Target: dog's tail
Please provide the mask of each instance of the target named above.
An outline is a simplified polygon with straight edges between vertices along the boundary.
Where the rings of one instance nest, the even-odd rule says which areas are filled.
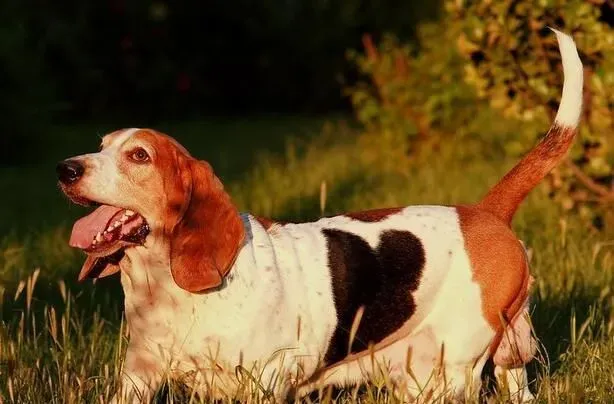
[[[489,212],[509,224],[519,206],[528,194],[565,156],[576,134],[582,108],[583,86],[583,68],[572,37],[552,29],[556,34],[562,59],[564,82],[562,96],[558,111],[554,121],[548,132],[541,142],[498,182],[476,206],[481,209]]]

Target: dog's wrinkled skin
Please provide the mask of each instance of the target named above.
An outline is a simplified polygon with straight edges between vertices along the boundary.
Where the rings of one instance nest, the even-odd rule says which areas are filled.
[[[263,386],[277,380],[273,393],[278,400],[293,391],[300,395],[326,384],[344,385],[363,382],[384,367],[399,395],[443,394],[459,398],[479,388],[482,367],[492,357],[497,377],[506,380],[515,401],[531,401],[524,365],[533,358],[536,348],[528,317],[528,300],[531,278],[525,251],[509,227],[515,211],[532,188],[561,160],[573,140],[580,114],[582,90],[582,67],[572,40],[557,31],[566,79],[558,115],[546,137],[477,204],[455,206],[414,206],[345,214],[308,223],[284,224],[246,214],[239,214],[208,164],[195,159],[172,138],[149,129],[126,129],[104,136],[101,152],[75,157],[58,165],[62,189],[74,202],[103,204],[100,211],[139,216],[139,238],[124,237],[124,224],[117,228],[95,215],[76,224],[70,242],[89,253],[80,277],[103,277],[120,271],[130,336],[117,401],[148,401],[165,377],[177,377],[212,397],[233,396],[239,386],[235,368],[256,369]],[[98,230],[97,243],[82,240]],[[103,258],[112,252],[118,256],[113,261]]]

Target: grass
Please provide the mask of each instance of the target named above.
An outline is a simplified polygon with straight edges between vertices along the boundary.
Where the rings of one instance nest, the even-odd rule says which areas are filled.
[[[126,337],[122,314],[122,296],[117,278],[76,285],[75,279],[83,257],[66,246],[71,222],[85,211],[66,202],[55,186],[53,165],[63,157],[94,150],[98,142],[95,136],[111,128],[107,125],[73,125],[50,130],[54,142],[46,142],[45,157],[33,166],[0,169],[0,189],[4,190],[0,225],[0,296],[2,319],[0,326],[0,402],[55,403],[106,402],[115,390]],[[411,162],[393,135],[385,134],[358,136],[344,125],[327,125],[320,131],[321,119],[269,119],[196,122],[160,126],[185,144],[196,156],[211,161],[241,209],[280,219],[309,220],[324,214],[382,206],[417,204],[448,204],[474,201],[516,161],[488,143],[466,134]],[[563,214],[539,188],[532,193],[514,220],[514,229],[533,251],[532,272],[536,279],[534,291],[532,321],[542,344],[542,360],[531,365],[539,402],[612,402],[614,396],[614,262],[612,234],[591,232],[576,216]],[[394,402],[380,380],[367,389],[339,391],[321,401]],[[173,388],[165,399],[178,402]]]

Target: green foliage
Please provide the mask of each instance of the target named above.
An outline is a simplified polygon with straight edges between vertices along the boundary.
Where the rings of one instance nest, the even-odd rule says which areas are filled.
[[[458,67],[460,63],[460,57],[453,47],[441,46],[441,42],[450,42],[455,34],[452,30],[442,30],[440,24],[426,24],[419,27],[417,35],[420,46],[414,48],[401,42],[393,35],[385,35],[377,47],[367,34],[363,39],[365,55],[354,51],[348,52],[348,57],[368,80],[346,90],[355,111],[356,117],[369,131],[391,136],[398,142],[406,142],[408,137],[417,140],[424,140],[441,131],[453,131],[464,123],[467,117],[476,112],[476,98],[471,88],[462,82],[462,72]]]
[[[355,86],[347,88],[346,92],[354,108],[355,117],[365,128],[367,133],[378,134],[376,147],[382,154],[391,153],[421,152],[412,154],[412,161],[417,163],[430,156],[428,150],[439,150],[438,144],[443,141],[461,142],[468,136],[478,136],[496,147],[515,138],[518,122],[503,117],[491,108],[486,101],[479,98],[471,84],[464,81],[463,59],[456,47],[442,44],[454,44],[460,34],[456,25],[429,23],[418,26],[417,31],[417,45],[411,46],[403,43],[392,35],[385,35],[377,46],[367,34],[363,39],[365,52],[348,51],[349,60],[354,63],[364,79]]]
[[[370,133],[378,132],[383,140],[392,139],[393,146],[405,150],[418,144],[465,134],[474,134],[493,144],[500,143],[509,155],[518,156],[526,152],[547,129],[554,117],[560,97],[563,81],[556,37],[545,26],[555,26],[573,35],[585,64],[586,88],[580,147],[574,153],[574,164],[556,170],[548,183],[550,192],[566,210],[575,208],[584,216],[591,219],[600,227],[608,216],[605,212],[614,199],[614,189],[610,184],[613,178],[608,145],[612,142],[614,119],[612,112],[614,100],[614,30],[611,25],[612,4],[601,1],[513,1],[493,2],[489,0],[467,1],[445,1],[445,24],[423,24],[418,30],[419,46],[411,47],[388,35],[376,46],[368,35],[364,40],[365,53],[351,52],[348,56],[367,80],[347,90],[357,118]]]
[[[556,27],[573,35],[585,66],[585,102],[581,128],[582,148],[578,147],[574,155],[574,166],[556,170],[550,184],[551,191],[566,209],[577,207],[581,214],[599,220],[614,196],[610,183],[612,176],[609,147],[614,137],[614,122],[612,110],[614,106],[614,22],[603,15],[613,11],[613,5],[602,0],[591,2],[581,0],[561,1],[513,1],[493,2],[488,0],[450,1],[445,2],[453,26],[457,25],[461,31],[457,42],[459,51],[464,57],[465,81],[474,86],[479,97],[488,100],[491,106],[507,117],[522,121],[523,127],[511,151],[527,150],[549,125],[555,115],[563,82],[556,38],[545,26]]]
[[[602,136],[602,131],[612,126],[611,106],[614,99],[614,56],[611,51],[614,44],[614,30],[607,23],[599,21],[601,7],[582,0],[562,1],[548,1],[494,2],[487,0],[471,1],[448,1],[447,6],[454,23],[459,24],[461,31],[458,41],[458,49],[468,62],[464,65],[466,81],[475,87],[479,96],[488,99],[492,106],[508,116],[525,121],[540,121],[546,127],[554,118],[563,82],[560,65],[560,58],[555,36],[544,27],[553,26],[573,35],[579,49],[589,77],[586,84],[587,90],[591,95],[589,103],[585,108],[587,119],[584,126],[585,135]]]

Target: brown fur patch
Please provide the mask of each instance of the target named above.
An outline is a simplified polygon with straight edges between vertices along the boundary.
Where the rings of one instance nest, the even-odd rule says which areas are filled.
[[[510,223],[518,207],[529,193],[561,160],[571,145],[576,133],[576,129],[559,125],[555,123],[537,146],[532,150],[492,188],[478,205],[481,210],[490,212],[506,223]]]
[[[192,292],[199,292],[219,286],[232,266],[244,239],[244,227],[238,211],[209,164],[191,157],[188,152],[171,137],[150,129],[142,129],[135,133],[134,138],[147,142],[156,151],[151,161],[161,176],[163,189],[154,191],[164,196],[164,232],[170,239],[170,250],[171,272],[176,283],[185,290]]]
[[[252,216],[265,228],[263,229],[268,230],[275,224],[281,224],[281,223],[274,221],[268,218],[257,216]]]
[[[489,212],[483,211],[473,206],[457,206],[457,210],[464,239],[465,247],[471,263],[474,281],[480,286],[481,291],[483,315],[491,326],[497,333],[495,349],[501,336],[505,323],[510,321],[522,307],[527,297],[530,276],[524,248],[506,223]]]
[[[355,212],[351,212],[342,215],[362,222],[378,222],[383,220],[392,215],[399,213],[403,208],[401,207],[397,207],[393,208],[389,208],[377,209]]]
[[[179,159],[188,159],[187,164],[183,166],[189,180],[190,187],[183,192],[183,198],[186,202],[183,212],[173,229],[171,237],[171,272],[176,283],[186,291],[197,292],[219,286],[233,264],[244,238],[244,227],[238,211],[207,163],[183,156]]]

